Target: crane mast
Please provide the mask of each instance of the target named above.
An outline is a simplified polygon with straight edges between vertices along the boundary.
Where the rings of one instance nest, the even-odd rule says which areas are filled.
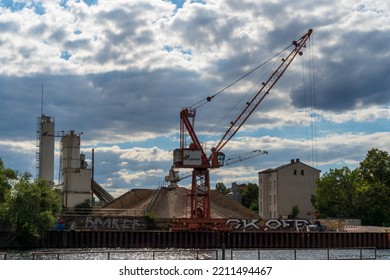
[[[207,155],[200,142],[195,131],[194,126],[196,112],[196,108],[184,108],[180,113],[180,148],[174,150],[173,163],[175,168],[192,168],[192,178],[191,191],[188,197],[190,201],[190,215],[186,217],[174,219],[172,230],[229,230],[224,219],[219,219],[211,218],[210,191],[210,187],[209,168],[218,168],[223,165],[225,157],[221,150],[238,131],[258,106],[263,100],[285,72],[291,63],[298,54],[302,56],[302,49],[312,34],[313,30],[309,28],[308,32],[297,40],[292,42],[293,49],[286,58],[282,59],[282,61],[260,88],[251,100],[247,104],[243,111],[230,124],[227,130],[216,146],[212,148],[210,156]],[[187,147],[186,136],[189,136],[192,141]],[[207,100],[211,100],[210,96]]]

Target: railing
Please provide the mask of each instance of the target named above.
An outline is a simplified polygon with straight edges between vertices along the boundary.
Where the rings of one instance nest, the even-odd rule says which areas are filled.
[[[251,259],[264,260],[268,260],[272,259],[277,260],[314,260],[312,259],[319,260],[373,260],[377,259],[377,248],[332,248],[288,249],[254,249],[250,250],[240,249],[230,249],[230,260],[239,259],[244,255],[247,257],[251,257]]]
[[[22,259],[43,260],[138,260],[220,260],[269,260],[373,260],[377,259],[377,248],[343,248],[296,249],[223,249],[181,249],[151,250],[93,250],[89,251],[83,250],[42,251],[38,252],[33,252],[28,255],[24,255]],[[15,259],[12,253],[0,252],[0,260]]]
[[[195,250],[191,249],[187,250],[171,250],[111,250],[103,251],[95,250],[87,251],[83,250],[63,251],[50,251],[34,252],[31,254],[29,259],[36,260],[170,260],[218,260],[219,256],[219,251],[215,249],[199,249]],[[0,256],[3,254],[3,259],[7,260],[7,253],[1,253]]]

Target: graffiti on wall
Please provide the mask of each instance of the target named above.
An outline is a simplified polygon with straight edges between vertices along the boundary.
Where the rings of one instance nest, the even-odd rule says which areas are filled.
[[[295,229],[306,228],[310,223],[308,220],[304,219],[289,219],[285,220],[281,219],[271,219],[266,222],[266,226],[270,229],[274,230],[285,229]]]
[[[60,219],[57,226],[57,230],[104,230],[125,231],[144,230],[149,228],[147,222],[144,218],[120,217],[104,217],[89,216],[85,217],[71,217],[67,219]],[[306,230],[310,227],[313,227],[307,219],[271,219],[267,220],[257,219],[229,219],[225,222],[234,230],[265,230],[263,231],[272,230]]]
[[[101,229],[122,230],[130,229],[133,230],[140,227],[140,223],[137,219],[115,218],[109,218],[103,219],[98,217],[92,218],[94,217],[87,217],[85,220],[84,229],[91,229],[96,230]]]
[[[250,228],[253,229],[260,229],[260,225],[258,223],[262,220],[258,219],[249,219],[251,220],[243,219],[228,219],[226,223],[226,224],[231,226],[232,228],[237,230],[239,229],[243,229],[245,230]]]
[[[107,218],[86,216],[88,217],[82,218],[76,219],[78,218],[72,218],[65,221],[61,217],[60,221],[57,226],[57,230],[65,230],[63,229],[72,230],[116,230],[120,231],[131,230],[135,230],[145,228],[145,220],[141,219],[131,218],[117,218],[111,217]],[[62,222],[62,228],[60,226]]]
[[[238,230],[261,230],[259,229],[268,230],[287,230],[296,229],[298,230],[307,228],[307,226],[311,224],[308,220],[304,219],[270,219],[264,222],[260,219],[228,219],[226,224],[232,226],[233,229]]]

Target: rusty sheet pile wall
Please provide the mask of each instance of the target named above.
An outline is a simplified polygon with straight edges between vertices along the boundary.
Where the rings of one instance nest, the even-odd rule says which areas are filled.
[[[52,231],[41,243],[42,247],[64,248],[109,247],[134,248],[220,248],[224,245],[227,248],[343,248],[374,247],[380,249],[386,249],[390,248],[390,233],[358,233],[336,232],[188,232],[148,231],[66,231]]]

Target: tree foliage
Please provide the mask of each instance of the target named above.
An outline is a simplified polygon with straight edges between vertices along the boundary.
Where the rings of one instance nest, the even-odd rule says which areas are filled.
[[[258,211],[258,196],[259,196],[258,192],[259,192],[257,184],[252,183],[248,183],[247,187],[246,188],[242,190],[241,194],[242,198],[242,204],[253,211]]]
[[[231,189],[226,187],[224,184],[225,183],[219,182],[217,182],[215,187],[217,191],[224,195],[226,195],[231,192]]]
[[[361,219],[363,224],[368,225],[382,225],[390,223],[390,157],[387,152],[376,149],[371,149],[367,154],[365,159],[359,165],[355,170],[350,170],[347,166],[340,169],[333,169],[329,172],[324,174],[317,184],[316,194],[312,200],[314,206],[321,214],[321,216],[330,217],[357,218]]]
[[[0,220],[11,229],[14,234],[11,239],[6,242],[9,243],[15,240],[24,247],[34,246],[36,241],[43,236],[49,230],[53,229],[59,213],[61,209],[61,201],[58,193],[45,181],[32,181],[29,173],[19,174],[15,171],[14,174],[17,177],[12,177],[13,184],[8,183],[4,198],[0,203]],[[0,173],[0,182],[7,181],[7,177]]]
[[[298,217],[300,212],[299,206],[298,205],[294,205],[293,207],[292,205],[291,215],[290,213],[291,219],[294,219]]]
[[[12,182],[17,178],[17,174],[14,170],[7,168],[5,168],[2,160],[0,158],[0,203],[4,202],[5,198],[9,193],[12,187]]]
[[[390,157],[388,152],[379,150],[374,148],[367,152],[366,158],[359,164],[358,170],[359,174],[364,181],[369,184],[374,184],[378,183],[390,188]]]
[[[355,217],[356,203],[357,188],[359,184],[357,180],[356,172],[352,171],[347,167],[344,167],[340,169],[331,169],[329,173],[325,173],[317,185],[316,195],[314,199],[314,204],[317,210],[321,213],[331,217]]]

